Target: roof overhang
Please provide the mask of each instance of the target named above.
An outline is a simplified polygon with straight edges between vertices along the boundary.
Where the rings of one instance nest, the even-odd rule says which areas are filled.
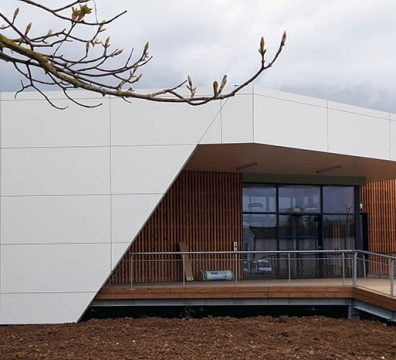
[[[308,178],[322,178],[323,183],[338,183],[343,182],[360,184],[366,182],[396,178],[396,162],[384,160],[314,151],[260,144],[223,144],[221,145],[199,145],[187,164],[185,169],[190,170],[237,172],[252,174],[245,179],[251,179],[260,178],[256,175],[267,175],[269,180],[278,178],[280,182],[285,182],[287,176],[296,179],[304,177]]]

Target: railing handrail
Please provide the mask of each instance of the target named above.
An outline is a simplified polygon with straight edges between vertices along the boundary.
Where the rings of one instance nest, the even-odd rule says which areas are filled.
[[[378,253],[362,250],[355,250],[359,253],[367,255],[376,256],[390,259],[395,260],[396,260],[396,256],[388,255],[380,253]]]
[[[389,259],[396,260],[396,256],[387,255],[363,250],[354,250],[350,249],[348,250],[284,250],[262,251],[244,251],[240,250],[234,251],[176,251],[154,252],[136,252],[130,253],[130,256],[136,256],[145,255],[149,256],[160,255],[221,255],[233,255],[238,254],[242,255],[247,254],[265,254],[269,255],[288,254],[356,254],[354,253],[367,255],[376,256]]]

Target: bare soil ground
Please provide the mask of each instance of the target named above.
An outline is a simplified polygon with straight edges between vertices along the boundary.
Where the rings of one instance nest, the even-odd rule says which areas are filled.
[[[355,321],[322,317],[282,317],[276,318],[259,316],[250,318],[210,317],[199,319],[132,318],[93,320],[77,324],[21,326],[0,326],[0,359],[201,359],[371,359],[396,359],[396,326],[390,326],[380,322],[364,321]]]

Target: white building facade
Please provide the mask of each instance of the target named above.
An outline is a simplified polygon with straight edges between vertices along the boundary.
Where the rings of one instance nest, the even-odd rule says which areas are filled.
[[[179,173],[195,153],[194,167],[201,170],[222,171],[240,171],[267,174],[361,178],[367,181],[396,178],[396,114],[389,113],[276,91],[252,88],[226,101],[215,101],[200,107],[139,101],[128,103],[116,98],[95,98],[86,93],[76,93],[75,97],[90,105],[102,102],[102,106],[92,109],[83,108],[70,103],[59,93],[47,93],[59,105],[69,105],[65,111],[56,110],[36,93],[25,93],[15,99],[13,93],[0,93],[1,158],[0,275],[0,324],[57,323],[78,321]]]

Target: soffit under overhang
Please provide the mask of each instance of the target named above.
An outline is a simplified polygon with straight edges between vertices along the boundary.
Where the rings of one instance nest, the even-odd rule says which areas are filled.
[[[391,161],[330,153],[259,144],[222,144],[220,145],[199,145],[186,165],[185,170],[240,172],[244,174],[256,174],[285,175],[317,177],[347,177],[364,178],[369,182],[396,178],[396,161]]]

